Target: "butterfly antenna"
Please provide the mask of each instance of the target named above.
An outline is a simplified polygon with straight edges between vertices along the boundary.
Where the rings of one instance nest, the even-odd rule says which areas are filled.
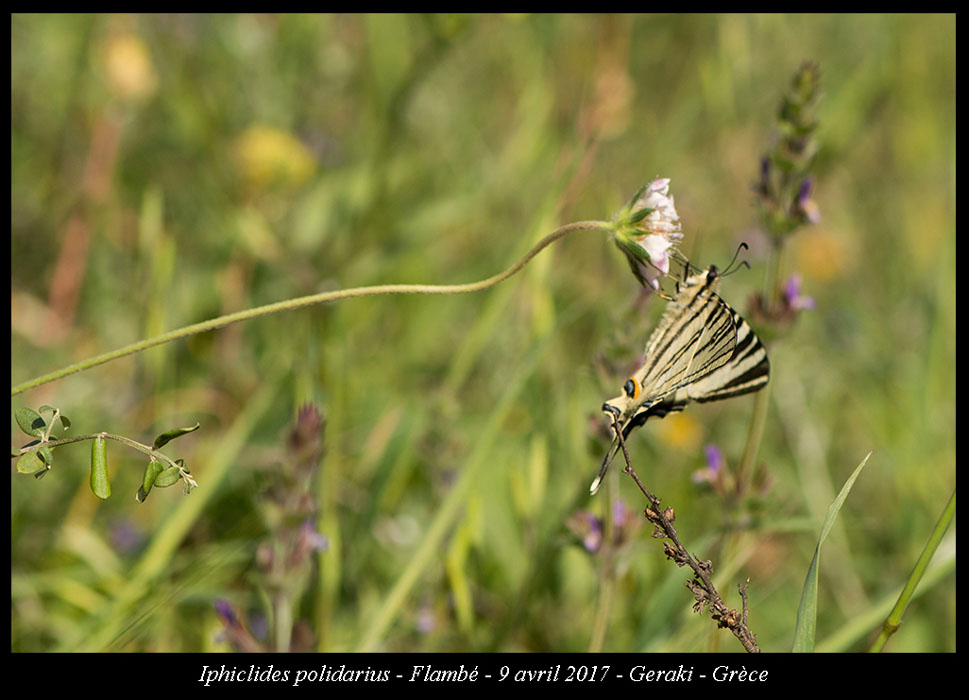
[[[731,262],[722,274],[722,277],[737,271],[734,268],[734,264],[737,263],[737,259],[740,253],[741,249],[745,250],[749,250],[749,245],[745,242],[741,242],[738,246],[734,256]],[[741,260],[738,265],[738,269],[742,266],[750,269],[749,263],[745,260]]]

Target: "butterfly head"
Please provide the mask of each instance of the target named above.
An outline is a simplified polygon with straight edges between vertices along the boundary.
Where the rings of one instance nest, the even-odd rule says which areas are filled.
[[[603,403],[601,409],[607,416],[612,424],[617,424],[621,428],[625,428],[630,421],[640,412],[649,408],[647,404],[648,397],[644,392],[641,380],[634,376],[626,380],[622,387],[622,394]],[[624,434],[628,434],[627,430]]]

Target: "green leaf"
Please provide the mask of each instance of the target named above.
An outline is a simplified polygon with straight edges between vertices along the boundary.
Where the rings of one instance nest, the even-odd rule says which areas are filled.
[[[798,610],[792,652],[813,652],[815,642],[820,549],[853,485],[872,453],[870,451],[848,479],[838,495],[829,507],[805,581]]]
[[[100,499],[105,500],[111,496],[111,490],[108,476],[106,450],[106,440],[101,436],[97,436],[92,444],[90,486],[93,492]]]
[[[200,427],[200,423],[197,422],[194,426],[187,428],[180,428],[165,432],[157,437],[156,438],[153,445],[154,449],[159,449],[172,440],[185,434],[193,432]]]
[[[154,485],[160,488],[164,488],[174,485],[178,480],[182,478],[180,469],[176,466],[175,466],[162,470],[156,477]]]
[[[154,485],[156,477],[163,469],[162,464],[152,459],[146,467],[143,478],[143,483],[136,495],[137,502],[144,502]]]
[[[642,195],[646,190],[650,183],[651,182],[646,182],[638,189],[629,201],[626,208],[630,209]]]
[[[22,407],[15,410],[15,418],[20,428],[25,434],[37,437],[42,437],[46,426],[44,419],[35,411],[29,408]]]
[[[45,471],[49,468],[36,452],[38,451],[32,451],[23,455],[17,462],[17,471],[26,474],[35,474],[43,470]]]
[[[37,453],[40,459],[44,462],[48,469],[50,469],[52,465],[53,459],[53,454],[50,448],[46,445],[42,445],[42,446],[38,448]]]
[[[627,219],[626,223],[631,225],[639,222],[654,211],[655,211],[655,208],[643,208],[632,215]]]

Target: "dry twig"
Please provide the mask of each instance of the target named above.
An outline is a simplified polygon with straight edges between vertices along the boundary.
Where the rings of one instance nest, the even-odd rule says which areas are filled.
[[[713,584],[711,577],[713,566],[711,561],[702,561],[690,554],[680,542],[673,524],[676,516],[672,507],[662,508],[660,500],[643,485],[632,466],[620,427],[615,417],[613,427],[618,437],[626,465],[624,472],[631,476],[651,504],[644,509],[644,515],[654,526],[653,537],[669,539],[664,545],[665,555],[679,566],[688,566],[695,572],[692,579],[685,583],[695,597],[694,612],[700,613],[709,606],[712,618],[717,622],[718,628],[729,628],[749,653],[759,653],[755,635],[748,627],[748,602],[746,591],[749,580],[737,586],[742,599],[742,612],[727,606]]]

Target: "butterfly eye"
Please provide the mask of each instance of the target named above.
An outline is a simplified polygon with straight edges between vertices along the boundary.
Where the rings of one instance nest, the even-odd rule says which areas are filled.
[[[638,381],[630,377],[623,386],[624,393],[631,399],[635,399],[639,396],[641,387]]]

